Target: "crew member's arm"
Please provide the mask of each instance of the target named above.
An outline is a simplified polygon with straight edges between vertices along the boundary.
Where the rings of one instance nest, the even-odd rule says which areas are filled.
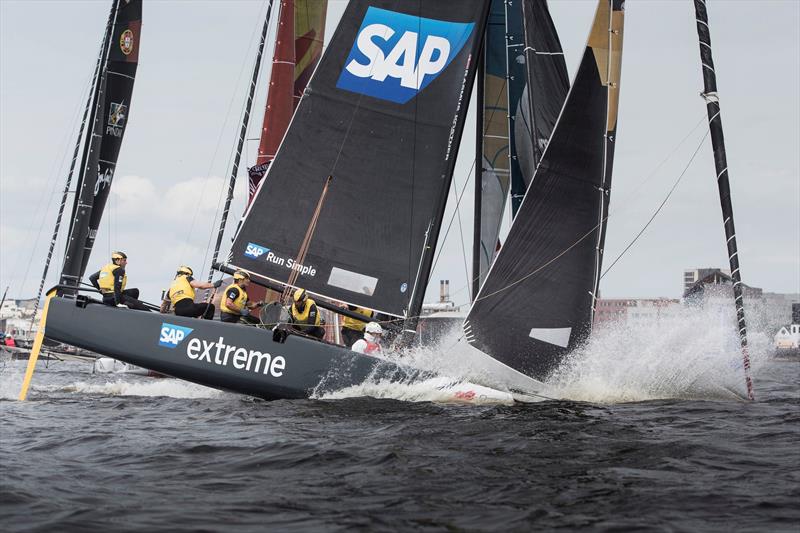
[[[115,303],[118,305],[123,303],[122,298],[122,282],[125,275],[125,269],[122,267],[118,267],[112,271],[114,279],[114,293]]]
[[[97,271],[89,277],[89,280],[93,287],[94,286],[98,291],[100,290],[99,281],[100,271]]]
[[[226,300],[225,305],[230,309],[238,309],[235,302],[239,295],[239,289],[233,287],[227,291],[225,295]]]
[[[205,289],[218,288],[222,284],[222,280],[217,280],[214,284],[210,283],[196,280],[193,279],[190,283],[191,287],[198,289]]]
[[[311,304],[309,311],[308,318],[308,324],[312,326],[316,324],[317,312],[318,312],[316,304]]]

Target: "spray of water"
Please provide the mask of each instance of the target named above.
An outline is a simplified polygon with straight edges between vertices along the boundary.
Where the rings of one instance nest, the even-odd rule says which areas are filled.
[[[107,395],[112,396],[170,397],[187,399],[216,398],[221,397],[224,393],[220,391],[181,380],[171,379],[150,379],[133,381],[123,378],[119,378],[113,381],[107,381],[99,383],[93,383],[81,381],[62,387],[54,387],[56,391]]]

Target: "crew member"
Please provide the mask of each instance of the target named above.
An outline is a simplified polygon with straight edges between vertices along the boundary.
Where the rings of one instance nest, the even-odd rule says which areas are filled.
[[[138,300],[139,290],[135,288],[126,289],[127,277],[125,270],[128,261],[127,256],[124,252],[117,251],[112,253],[111,258],[112,262],[106,265],[89,277],[91,284],[101,292],[104,304],[111,306],[126,306],[132,309],[150,311],[143,303]]]
[[[314,300],[309,299],[305,289],[299,288],[293,292],[293,302],[289,309],[290,321],[294,329],[320,339],[324,337],[325,331],[323,327],[321,318]]]
[[[214,284],[195,280],[193,277],[193,270],[187,266],[180,266],[167,294],[176,315],[188,317],[201,317],[208,320],[212,319],[215,311],[215,306],[211,303],[194,303],[195,289],[202,289],[219,288],[223,280],[217,280]]]
[[[250,310],[263,305],[263,302],[253,303],[249,302],[246,288],[250,282],[250,277],[247,272],[239,270],[234,273],[233,277],[234,281],[225,290],[221,300],[221,310],[220,317],[221,321],[231,323],[237,323],[241,321],[248,322],[252,324],[260,323],[258,318],[251,316]]]
[[[383,328],[376,322],[371,322],[366,325],[365,330],[364,337],[353,344],[351,349],[356,352],[364,354],[379,356],[384,356],[383,349],[381,345],[381,340],[383,333]]]
[[[356,319],[345,316],[343,320],[343,325],[341,329],[342,340],[343,340],[345,346],[351,346],[362,337],[366,326],[366,321]],[[346,306],[351,311],[365,316],[365,318],[372,318],[373,314],[372,310],[351,305]]]
[[[16,347],[16,344],[14,339],[12,335],[10,334],[6,334],[5,337],[4,341],[4,345],[10,347]]]

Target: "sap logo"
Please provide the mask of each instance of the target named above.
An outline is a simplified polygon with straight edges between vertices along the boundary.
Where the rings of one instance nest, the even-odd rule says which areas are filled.
[[[270,250],[271,249],[252,243],[248,243],[248,244],[244,253],[245,256],[257,259]]]
[[[337,88],[402,104],[408,102],[436,78],[460,51],[472,33],[474,23],[456,23],[418,17],[369,6],[337,84]]]
[[[170,348],[174,348],[187,336],[194,330],[191,328],[183,327],[167,323],[162,323],[160,332],[159,345]]]

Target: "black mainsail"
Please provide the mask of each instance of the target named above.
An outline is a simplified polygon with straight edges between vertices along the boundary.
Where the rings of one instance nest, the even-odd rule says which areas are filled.
[[[138,60],[142,14],[142,0],[115,0],[112,6],[113,24],[103,47],[103,65],[95,86],[91,120],[92,128],[87,132],[71,222],[62,274],[62,283],[76,284],[85,271],[109,193],[128,118]]]
[[[401,317],[417,315],[427,283],[464,120],[488,3],[484,0],[414,3],[380,0],[351,1],[299,105],[283,141],[243,220],[232,247],[230,263],[277,283],[287,283],[293,271],[300,271],[297,284],[316,294]],[[295,261],[327,177],[333,178],[302,265]]]
[[[623,17],[622,0],[600,0],[584,56],[552,136],[504,245],[497,257],[463,325],[469,342],[502,363],[531,377],[542,380],[555,368],[565,354],[583,340],[590,330],[601,265],[617,124],[617,111],[621,65]]]

